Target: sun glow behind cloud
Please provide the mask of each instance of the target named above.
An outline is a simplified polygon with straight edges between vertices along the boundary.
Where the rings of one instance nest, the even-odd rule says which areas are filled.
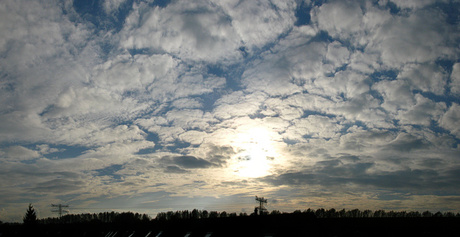
[[[273,134],[268,129],[261,126],[262,127],[255,127],[247,129],[238,133],[234,141],[231,142],[232,146],[237,149],[237,154],[233,157],[232,164],[230,167],[238,176],[243,177],[252,178],[265,176],[270,174],[270,170],[279,156],[275,149],[275,143],[273,139]]]

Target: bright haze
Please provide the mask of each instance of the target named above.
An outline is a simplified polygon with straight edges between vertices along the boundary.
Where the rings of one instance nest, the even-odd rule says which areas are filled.
[[[183,0],[107,0],[103,1],[81,0],[1,0],[0,9],[0,221],[21,221],[29,203],[34,204],[40,218],[58,215],[52,211],[51,204],[69,205],[70,213],[129,211],[154,215],[158,212],[195,209],[251,213],[256,205],[254,195],[268,198],[268,210],[290,211],[323,208],[374,210],[460,211],[460,3],[456,1],[413,0],[333,1],[271,0]]]

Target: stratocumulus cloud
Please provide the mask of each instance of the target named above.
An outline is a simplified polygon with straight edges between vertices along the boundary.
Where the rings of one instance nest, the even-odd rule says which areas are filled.
[[[19,222],[28,203],[34,203],[41,217],[51,216],[49,203],[65,203],[81,211],[131,210],[149,214],[172,209],[210,209],[252,212],[254,195],[266,196],[270,201],[270,208],[286,211],[310,208],[346,208],[449,211],[459,212],[460,74],[460,4],[452,1],[293,1],[211,1],[103,0],[90,3],[83,1],[5,1],[0,2],[0,187],[0,220]]]

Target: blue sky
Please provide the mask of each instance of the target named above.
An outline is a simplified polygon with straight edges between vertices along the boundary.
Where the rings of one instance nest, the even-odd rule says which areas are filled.
[[[460,58],[459,1],[301,1],[235,1],[153,1],[130,0],[80,1],[7,1],[0,2],[0,198],[0,221],[20,221],[28,203],[33,203],[41,217],[55,216],[49,204],[69,204],[71,213],[110,211],[133,211],[150,214],[168,210],[201,209],[232,212],[253,212],[255,194],[269,199],[268,209],[286,211],[311,208],[345,208],[403,210],[460,211]]]

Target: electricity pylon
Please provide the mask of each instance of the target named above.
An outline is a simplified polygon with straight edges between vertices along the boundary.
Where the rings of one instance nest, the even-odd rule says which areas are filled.
[[[70,212],[69,211],[62,208],[66,208],[70,206],[69,205],[55,204],[51,204],[51,206],[56,208],[58,208],[51,211],[53,212],[57,212],[59,214],[59,218],[63,217],[62,216],[63,211],[64,212],[68,213],[66,212]]]
[[[267,199],[263,198],[265,197],[260,197],[256,196],[255,200],[260,204],[256,207],[255,208],[255,213],[259,212],[259,215],[263,215],[267,210],[264,206],[264,202],[265,204],[267,203]]]

